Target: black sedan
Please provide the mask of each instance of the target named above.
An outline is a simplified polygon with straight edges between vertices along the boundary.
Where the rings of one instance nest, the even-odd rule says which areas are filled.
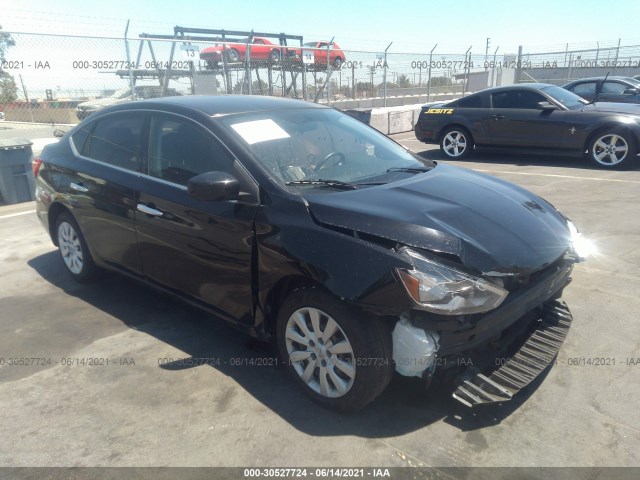
[[[428,143],[437,143],[446,157],[452,159],[461,159],[472,153],[474,147],[533,153],[580,156],[587,153],[590,160],[598,167],[610,169],[629,167],[637,163],[637,156],[640,139],[640,105],[605,103],[590,104],[580,97],[558,86],[535,83],[492,88],[447,103],[424,106],[415,127],[415,134],[418,140]]]
[[[202,308],[251,335],[275,342],[281,362],[313,400],[340,410],[361,408],[383,392],[393,373],[418,377],[428,384],[435,377],[458,379],[459,385],[449,382],[455,398],[467,405],[505,401],[529,383],[554,360],[571,323],[571,314],[559,299],[585,244],[574,226],[549,203],[513,184],[465,169],[421,159],[368,126],[333,109],[299,101],[272,98],[227,96],[223,97],[181,97],[134,102],[103,109],[70,131],[59,143],[47,146],[33,164],[37,180],[37,215],[59,249],[64,267],[78,281],[92,280],[101,269],[108,269],[137,279]]]
[[[563,85],[564,88],[589,101],[624,103],[640,103],[640,81],[632,77],[608,76],[604,77],[595,77],[576,80]]]

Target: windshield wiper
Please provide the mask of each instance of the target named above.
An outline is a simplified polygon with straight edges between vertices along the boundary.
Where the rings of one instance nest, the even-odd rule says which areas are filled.
[[[313,180],[299,180],[286,182],[285,185],[289,186],[292,185],[314,185],[327,186],[342,189],[348,190],[352,190],[357,189],[357,186],[354,184],[343,182],[338,180],[317,179]]]
[[[394,167],[386,170],[387,174],[389,172],[400,172],[417,173],[421,173],[430,171],[433,168],[427,167]]]

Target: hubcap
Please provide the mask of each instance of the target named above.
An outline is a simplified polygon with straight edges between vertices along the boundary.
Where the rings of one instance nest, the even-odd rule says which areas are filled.
[[[287,322],[285,338],[289,359],[294,369],[300,377],[313,391],[327,398],[337,398],[346,394],[353,387],[356,371],[353,349],[345,333],[331,317],[322,311],[315,308],[308,307],[300,309],[293,313]]]
[[[608,166],[616,165],[624,160],[627,155],[629,147],[625,139],[615,134],[609,134],[601,137],[595,142],[592,154],[595,161],[603,165]]]
[[[68,269],[74,274],[78,274],[82,271],[83,265],[83,256],[82,247],[79,238],[72,225],[67,222],[62,222],[58,229],[58,243],[63,260]]]
[[[467,146],[467,142],[464,134],[458,131],[450,131],[445,137],[443,144],[443,148],[446,154],[450,157],[458,157],[464,153]]]

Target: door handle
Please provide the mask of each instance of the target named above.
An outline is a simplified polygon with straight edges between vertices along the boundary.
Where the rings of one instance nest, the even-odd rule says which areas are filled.
[[[85,193],[88,192],[88,188],[87,188],[81,183],[77,183],[74,182],[70,183],[70,189],[81,193]]]
[[[161,217],[163,214],[163,212],[154,208],[153,208],[141,203],[137,203],[137,210],[148,215],[156,217]]]
[[[500,120],[504,118],[504,115],[500,114],[494,114],[496,115],[492,115],[491,118],[495,120]]]

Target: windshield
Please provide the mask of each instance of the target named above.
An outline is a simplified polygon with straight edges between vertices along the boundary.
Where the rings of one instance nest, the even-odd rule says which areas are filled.
[[[640,80],[636,79],[632,77],[623,77],[623,81],[624,80],[628,82],[637,87],[640,86]]]
[[[330,180],[352,184],[377,183],[387,183],[433,167],[434,163],[416,156],[375,130],[347,115],[332,109],[321,109],[311,108],[261,112],[229,116],[221,119],[231,133],[237,136],[247,145],[262,168],[281,186],[291,191],[297,191],[301,188],[317,188],[322,187],[312,181]],[[295,186],[286,183],[297,182]]]
[[[541,89],[541,90],[566,107],[571,110],[582,109],[584,105],[588,103],[585,99],[563,88],[556,86],[549,86]]]

